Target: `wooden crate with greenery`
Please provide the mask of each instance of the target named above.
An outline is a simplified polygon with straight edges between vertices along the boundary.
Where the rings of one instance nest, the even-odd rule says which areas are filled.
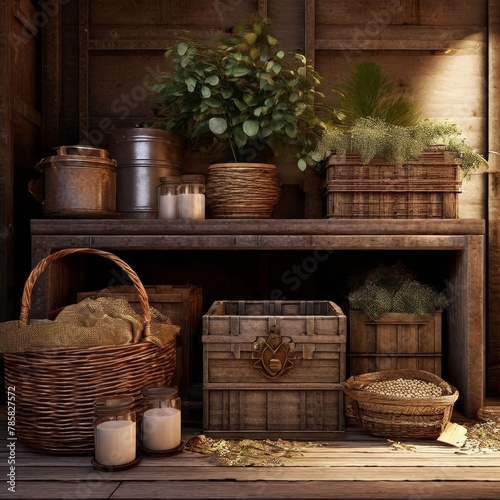
[[[406,160],[403,164],[397,165],[390,163],[378,155],[367,164],[362,164],[359,154],[332,155],[327,162],[326,211],[327,218],[356,218],[371,219],[375,218],[406,219],[423,218],[452,219],[458,217],[458,195],[461,189],[460,165],[450,151],[437,150],[422,152],[419,157]]]
[[[327,169],[326,204],[326,218],[400,219],[430,218],[449,219],[458,217],[458,197],[462,179],[468,179],[471,173],[486,164],[484,158],[465,142],[457,125],[451,121],[437,122],[420,118],[420,105],[382,70],[380,65],[370,61],[357,64],[352,75],[334,87],[333,94],[337,101],[326,119],[310,157]]]
[[[442,312],[435,312],[418,315],[399,313],[384,313],[376,320],[371,319],[365,312],[352,309],[349,313],[349,348],[348,359],[350,375],[358,375],[363,373],[387,370],[412,369],[425,370],[441,377],[442,359]]]
[[[401,261],[389,265],[381,264],[369,270],[359,270],[348,279],[349,293],[349,370],[351,376],[369,372],[404,369],[421,369],[441,376],[442,344],[442,311],[449,303],[444,293],[427,284],[420,282]]]

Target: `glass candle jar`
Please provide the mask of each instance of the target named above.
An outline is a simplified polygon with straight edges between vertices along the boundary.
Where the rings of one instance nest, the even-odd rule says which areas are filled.
[[[147,388],[143,390],[144,402],[144,411],[142,419],[142,446],[146,451],[159,452],[167,452],[178,448],[181,444],[181,400],[178,396],[177,387],[173,386],[171,387],[164,386]]]
[[[178,217],[181,219],[205,219],[205,176],[201,175],[183,175],[178,190]]]
[[[132,407],[134,400],[133,396],[121,396],[117,397],[98,398],[94,403],[94,427],[95,449],[95,460],[99,465],[106,466],[123,466],[131,463],[137,458],[137,452],[136,443],[137,439],[136,426],[136,414]]]
[[[167,176],[160,178],[160,184],[158,187],[158,218],[163,219],[176,219],[178,216],[178,204],[177,200],[178,196],[178,187],[181,182],[181,176]]]

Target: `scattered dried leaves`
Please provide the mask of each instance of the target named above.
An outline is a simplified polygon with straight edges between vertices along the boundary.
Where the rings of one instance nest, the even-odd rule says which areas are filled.
[[[454,453],[461,454],[466,454],[500,452],[500,422],[490,421],[485,422],[472,423],[472,422],[462,424],[467,428],[467,436],[464,445]],[[398,442],[388,439],[387,441],[391,444],[391,448],[395,450],[412,451],[418,451],[418,447],[409,444]]]
[[[188,440],[184,448],[185,450],[210,455],[212,461],[219,465],[230,466],[241,466],[245,467],[256,466],[270,467],[281,466],[288,462],[295,456],[300,455],[298,448],[307,445],[304,443],[297,443],[281,440],[274,441],[268,440],[255,440],[247,439],[237,440],[215,439],[203,435],[199,435]]]
[[[417,447],[412,445],[394,441],[389,439],[388,438],[388,442],[391,443],[391,448],[396,450],[400,450],[416,452],[417,451]]]
[[[500,451],[500,422],[489,421],[472,424],[464,424],[467,429],[467,438],[464,445],[457,453],[469,454],[476,453],[481,453],[496,452]]]

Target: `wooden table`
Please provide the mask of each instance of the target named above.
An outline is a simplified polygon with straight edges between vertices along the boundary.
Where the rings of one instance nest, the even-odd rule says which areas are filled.
[[[127,219],[85,220],[40,219],[31,222],[33,266],[55,250],[72,247],[93,247],[112,251],[187,250],[205,251],[230,250],[320,250],[324,251],[389,250],[422,252],[422,260],[428,256],[427,251],[449,251],[450,256],[447,289],[452,299],[447,311],[447,324],[444,338],[449,346],[446,364],[447,381],[459,388],[460,396],[458,404],[465,415],[471,419],[483,404],[485,389],[485,329],[484,325],[485,249],[485,221],[472,219],[434,220],[232,220],[180,220],[176,221]],[[69,285],[67,270],[51,269],[39,278],[34,289],[32,307],[32,317],[45,317],[48,311],[66,298],[65,290]]]

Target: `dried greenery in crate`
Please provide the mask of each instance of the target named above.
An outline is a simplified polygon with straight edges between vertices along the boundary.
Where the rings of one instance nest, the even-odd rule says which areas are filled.
[[[421,118],[419,103],[410,95],[409,91],[396,85],[377,63],[370,61],[363,61],[356,66],[352,75],[342,81],[332,89],[338,101],[329,116],[323,115],[323,131],[311,154],[315,161],[322,162],[332,155],[343,155],[347,153],[359,153],[362,164],[368,164],[377,156],[383,157],[390,163],[401,166],[407,159],[417,157],[423,152],[435,146],[440,145],[460,158],[462,176],[467,179],[473,171],[486,164],[485,159],[466,143],[458,126],[450,121],[439,122]]]
[[[444,293],[437,291],[429,285],[421,283],[400,261],[390,266],[382,264],[366,272],[361,271],[352,275],[348,281],[349,290],[348,299],[351,308],[362,310],[376,321],[384,312],[399,312],[417,315],[440,310],[448,305],[448,301]]]

